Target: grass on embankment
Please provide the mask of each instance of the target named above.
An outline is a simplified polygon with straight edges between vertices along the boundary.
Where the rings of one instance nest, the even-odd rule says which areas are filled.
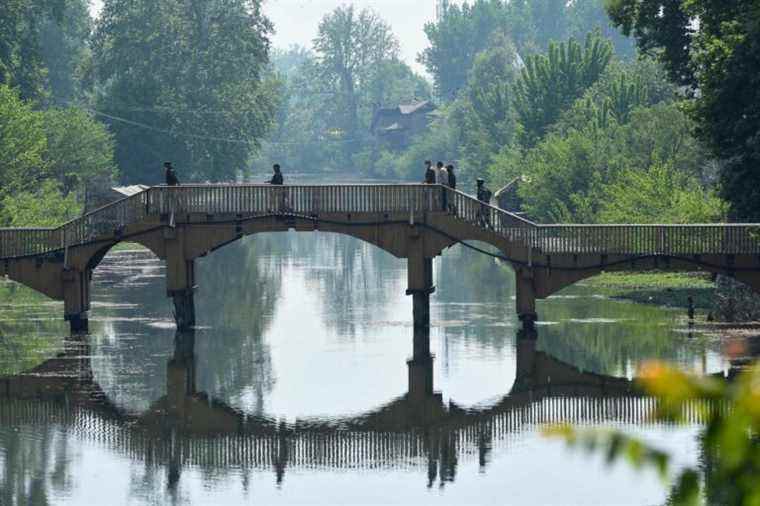
[[[712,310],[715,291],[715,284],[711,281],[710,274],[700,273],[678,273],[653,271],[640,273],[605,273],[584,281],[582,285],[593,289],[600,294],[613,298],[631,300],[636,302],[683,308],[688,307],[688,296],[693,297],[695,309]]]

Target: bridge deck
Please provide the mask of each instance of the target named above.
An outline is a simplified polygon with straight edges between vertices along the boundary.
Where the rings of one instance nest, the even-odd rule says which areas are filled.
[[[232,216],[246,218],[271,215],[288,215],[316,219],[325,214],[344,214],[348,217],[404,215],[411,221],[422,222],[431,214],[449,214],[463,222],[544,254],[578,254],[692,257],[700,255],[760,255],[760,224],[639,225],[635,224],[605,225],[568,224],[542,225],[481,202],[466,194],[436,185],[390,184],[386,185],[319,185],[297,186],[241,185],[187,185],[176,187],[155,187],[101,208],[56,228],[22,229],[0,229],[0,260],[48,254],[93,241],[100,237],[117,235],[127,227],[163,215],[205,215],[209,217]]]

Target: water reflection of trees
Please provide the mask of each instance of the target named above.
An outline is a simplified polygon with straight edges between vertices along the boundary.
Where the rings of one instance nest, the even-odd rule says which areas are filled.
[[[205,389],[227,398],[240,395],[247,391],[253,393],[256,413],[263,411],[265,395],[270,392],[274,384],[274,376],[270,347],[264,337],[275,313],[281,290],[283,264],[276,258],[283,248],[278,235],[271,234],[254,237],[229,245],[198,262],[196,273],[199,287],[196,298],[200,326],[210,328],[200,330],[197,342],[198,353],[205,358],[198,372],[198,382]]]
[[[6,505],[21,504],[33,506],[46,506],[54,503],[56,497],[66,496],[73,482],[68,465],[71,457],[69,451],[69,432],[65,429],[56,430],[49,426],[36,433],[37,437],[31,438],[25,432],[10,429],[0,430],[0,439],[4,452],[4,461],[3,472],[0,476],[0,504]]]
[[[542,316],[553,324],[540,327],[540,347],[559,359],[573,364],[584,369],[602,374],[626,374],[631,366],[653,359],[665,360],[681,364],[692,364],[706,352],[705,345],[702,341],[688,338],[688,334],[676,332],[673,328],[677,324],[674,312],[671,319],[664,318],[664,310],[660,307],[628,303],[592,297],[581,292],[576,298],[564,298],[560,300],[548,300],[541,309]]]

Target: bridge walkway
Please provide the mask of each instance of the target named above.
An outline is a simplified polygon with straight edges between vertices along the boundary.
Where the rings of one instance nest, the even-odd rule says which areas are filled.
[[[194,260],[246,235],[289,230],[334,232],[356,237],[408,261],[408,295],[412,295],[415,326],[429,326],[429,296],[434,290],[431,260],[458,242],[477,241],[492,245],[496,256],[511,264],[517,273],[516,310],[528,327],[536,318],[535,302],[565,287],[606,270],[704,270],[731,276],[760,290],[760,224],[640,225],[538,224],[479,201],[466,194],[437,185],[401,184],[375,185],[313,185],[283,186],[230,184],[155,187],[92,212],[54,229],[0,229],[0,273],[65,303],[65,316],[75,330],[85,328],[90,303],[89,286],[91,273],[111,247],[122,241],[141,243],[167,262],[167,292],[174,300],[178,327],[189,328],[195,323],[194,288]]]

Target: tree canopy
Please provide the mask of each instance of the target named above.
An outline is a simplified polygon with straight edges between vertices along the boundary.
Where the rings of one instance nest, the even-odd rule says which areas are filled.
[[[243,168],[269,127],[276,107],[275,83],[264,80],[272,25],[261,13],[260,0],[106,0],[92,40],[97,112],[109,125],[116,137],[116,156],[125,182],[155,183],[161,179],[160,160],[172,160],[185,175],[185,180],[220,180],[232,178]]]
[[[634,35],[642,51],[654,54],[664,63],[673,81],[691,89],[694,94],[692,113],[697,123],[697,132],[723,163],[721,178],[723,196],[731,203],[731,214],[734,219],[745,221],[760,221],[760,172],[756,169],[760,164],[760,47],[760,3],[746,1],[679,0],[608,0],[607,8],[613,21],[626,32]]]

